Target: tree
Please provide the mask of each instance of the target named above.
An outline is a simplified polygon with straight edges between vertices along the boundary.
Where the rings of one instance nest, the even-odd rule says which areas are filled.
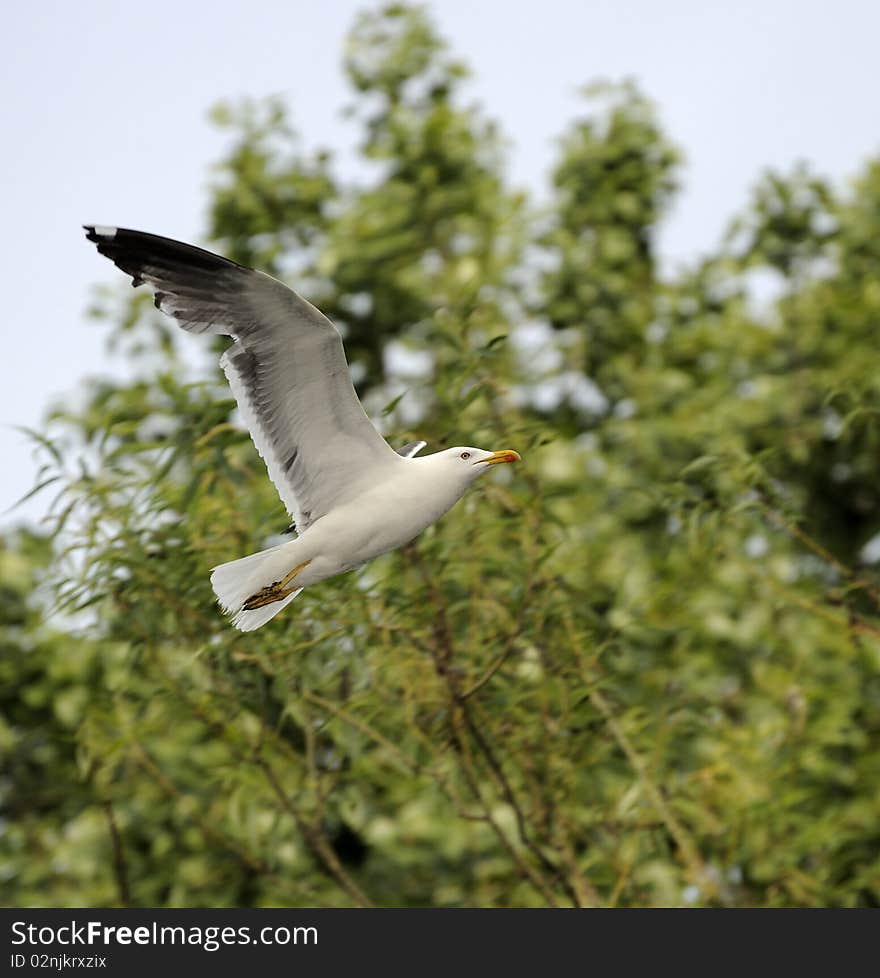
[[[22,535],[3,552],[11,583],[4,661],[12,713],[3,730],[7,754],[19,759],[3,795],[4,816],[15,826],[3,855],[11,902],[110,905],[877,905],[880,893],[877,835],[880,722],[878,587],[870,543],[880,532],[872,470],[878,433],[871,328],[877,317],[878,163],[842,193],[806,170],[764,176],[718,252],[672,278],[659,274],[653,236],[678,186],[678,156],[649,101],[631,84],[588,89],[585,113],[562,138],[550,205],[542,211],[505,185],[498,127],[461,101],[466,76],[420,7],[394,6],[359,16],[346,51],[368,180],[343,186],[327,152],[305,155],[281,102],[220,108],[215,116],[234,133],[212,194],[210,235],[228,255],[285,276],[343,327],[358,387],[391,440],[516,446],[526,461],[514,476],[485,484],[412,546],[306,592],[268,628],[245,636],[231,630],[212,604],[208,568],[271,539],[287,522],[207,348],[204,372],[184,369],[178,335],[140,293],[102,295],[96,305],[118,353],[141,366],[136,380],[92,386],[81,410],[57,410],[46,428],[47,475],[59,489],[51,545]],[[50,630],[26,598],[50,560],[61,616]],[[755,275],[776,276],[778,297],[757,306],[750,290]],[[60,790],[48,798],[31,788],[47,779]],[[70,857],[82,837],[91,856]]]

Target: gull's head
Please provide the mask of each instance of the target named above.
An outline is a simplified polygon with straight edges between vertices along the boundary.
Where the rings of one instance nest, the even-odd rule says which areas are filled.
[[[442,467],[445,471],[458,476],[462,483],[466,485],[473,481],[496,465],[521,461],[520,456],[516,451],[508,449],[497,451],[490,451],[468,446],[459,446],[425,457],[425,461],[430,459],[435,466]]]

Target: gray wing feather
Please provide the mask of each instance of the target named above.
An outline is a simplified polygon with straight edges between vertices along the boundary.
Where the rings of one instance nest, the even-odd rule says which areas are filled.
[[[416,441],[407,444],[397,450],[397,454],[405,458],[411,458],[417,455],[428,443],[424,441]]]
[[[133,278],[133,285],[147,284],[155,290],[155,304],[188,331],[230,335],[234,341],[220,360],[248,429],[285,506],[300,532],[327,512],[357,495],[362,486],[383,479],[399,457],[385,442],[368,419],[352,386],[340,334],[320,311],[277,280],[202,249],[165,238],[131,230],[87,226],[87,236],[102,253]]]

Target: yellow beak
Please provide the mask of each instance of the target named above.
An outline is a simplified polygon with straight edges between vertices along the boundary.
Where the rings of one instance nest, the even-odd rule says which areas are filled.
[[[501,450],[493,453],[487,458],[481,461],[485,464],[490,465],[505,463],[509,463],[521,461],[520,455],[515,450]],[[482,464],[478,462],[477,464]]]

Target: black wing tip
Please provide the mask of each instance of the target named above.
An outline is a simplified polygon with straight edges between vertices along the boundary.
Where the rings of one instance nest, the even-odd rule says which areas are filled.
[[[124,243],[116,238],[131,235],[137,236],[140,232],[129,232],[111,225],[83,225],[88,240],[96,245],[99,253],[109,258],[122,270],[131,276],[132,287],[137,287],[143,284],[144,280],[135,268],[128,267],[120,259],[124,253],[120,247]]]
[[[220,272],[235,269],[250,271],[247,267],[208,250],[175,239],[137,230],[99,224],[82,226],[86,233],[86,238],[97,246],[99,253],[111,259],[123,270],[133,274],[124,264],[158,263],[166,267],[184,267],[203,272]]]

